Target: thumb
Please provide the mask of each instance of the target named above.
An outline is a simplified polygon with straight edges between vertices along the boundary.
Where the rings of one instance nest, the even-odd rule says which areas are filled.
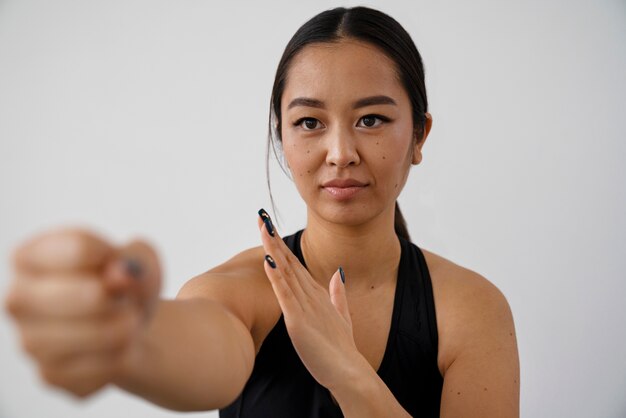
[[[150,316],[157,302],[161,287],[162,275],[158,255],[152,246],[142,240],[134,240],[117,249],[105,268],[104,277],[106,289],[113,295],[130,297],[140,305],[146,316]]]
[[[344,281],[341,278],[345,279],[345,275],[341,266],[332,277],[329,284],[329,292],[331,301],[337,310],[352,328],[352,323],[347,300]]]

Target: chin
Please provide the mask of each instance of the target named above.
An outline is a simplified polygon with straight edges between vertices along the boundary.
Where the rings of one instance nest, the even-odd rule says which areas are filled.
[[[314,209],[318,216],[329,222],[349,226],[358,226],[366,223],[381,212],[381,208],[375,208],[362,202],[354,202],[354,204],[337,204],[319,205]]]

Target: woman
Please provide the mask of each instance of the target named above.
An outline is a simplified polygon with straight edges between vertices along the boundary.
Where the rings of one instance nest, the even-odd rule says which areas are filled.
[[[324,11],[303,25],[290,41],[279,64],[272,94],[269,137],[282,152],[296,186],[307,205],[307,228],[281,239],[265,210],[258,211],[262,246],[251,248],[186,283],[175,300],[158,300],[160,277],[158,257],[145,242],[136,241],[117,249],[91,232],[65,229],[38,236],[15,251],[16,278],[6,304],[19,326],[24,347],[35,359],[45,381],[83,397],[110,383],[167,408],[178,410],[220,410],[220,417],[398,417],[402,416],[483,417],[516,417],[519,413],[519,368],[514,326],[508,303],[499,290],[482,276],[411,243],[396,200],[406,181],[411,166],[421,163],[423,146],[433,123],[427,105],[421,58],[409,35],[393,18],[372,9],[359,7]]]

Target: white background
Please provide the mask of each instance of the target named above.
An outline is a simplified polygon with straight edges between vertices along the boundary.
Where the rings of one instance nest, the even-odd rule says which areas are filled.
[[[433,127],[425,146],[423,163],[414,168],[400,200],[414,243],[484,275],[504,292],[514,313],[521,361],[521,411],[523,417],[626,417],[626,202],[624,185],[626,178],[626,2],[619,0],[451,1],[385,1],[364,3],[390,13],[409,31],[423,56]],[[10,277],[9,252],[23,239],[46,228],[62,225],[85,225],[120,243],[138,235],[150,239],[161,253],[166,274],[165,297],[173,297],[184,281],[259,242],[256,210],[270,207],[264,172],[265,135],[270,92],[277,63],[287,41],[302,23],[325,8],[356,3],[271,1],[223,2],[218,7],[208,1],[4,1],[0,3],[0,297],[5,294]],[[0,417],[165,417],[180,416],[114,389],[107,389],[83,403],[43,385],[30,361],[20,350],[15,330],[4,312],[0,316]],[[274,165],[272,183],[281,216],[280,231],[284,236],[304,226],[305,209],[295,189]]]

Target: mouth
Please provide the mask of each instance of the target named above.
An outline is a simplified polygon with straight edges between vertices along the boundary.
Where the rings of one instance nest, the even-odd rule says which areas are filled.
[[[334,188],[342,188],[359,187],[363,187],[367,186],[367,183],[361,182],[355,179],[347,178],[349,179],[334,179],[326,182],[321,186],[327,188],[329,187]]]
[[[369,184],[352,179],[334,179],[323,184],[322,186],[323,190],[329,194],[334,199],[340,201],[348,200],[354,197],[363,191]]]

